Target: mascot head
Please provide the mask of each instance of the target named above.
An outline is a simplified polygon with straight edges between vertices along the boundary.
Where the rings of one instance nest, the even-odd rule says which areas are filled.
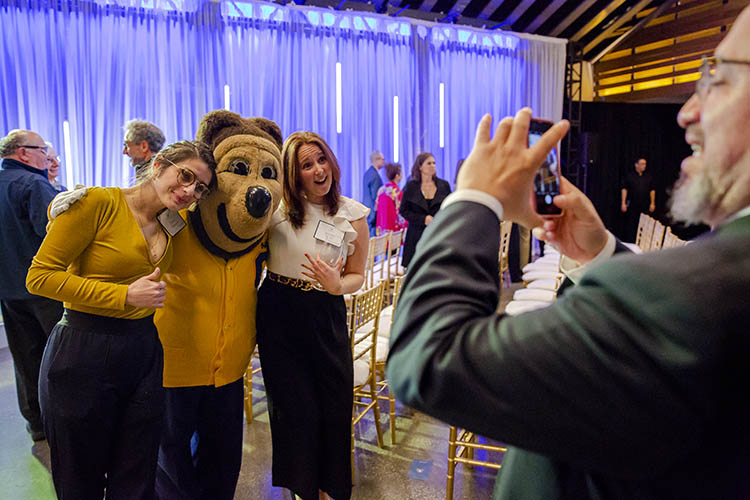
[[[209,145],[213,152],[217,165],[216,174],[218,185],[190,216],[195,231],[204,246],[213,254],[227,259],[241,256],[252,250],[262,239],[268,227],[273,213],[279,205],[282,194],[282,175],[281,158],[282,134],[277,124],[264,118],[244,118],[230,111],[219,110],[206,114],[201,121],[196,139]]]

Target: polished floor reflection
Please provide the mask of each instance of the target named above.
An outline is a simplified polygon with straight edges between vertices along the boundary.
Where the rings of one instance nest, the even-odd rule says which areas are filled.
[[[378,448],[372,417],[368,415],[356,430],[356,481],[352,498],[356,500],[425,499],[436,500],[445,498],[448,439],[448,425],[405,407],[397,403],[397,432],[395,445],[390,442],[387,411],[382,412],[385,449]],[[6,347],[0,350],[0,500],[41,500],[56,499],[49,472],[49,450],[45,441],[33,443],[26,431],[17,404],[12,360]],[[255,500],[286,500],[291,498],[288,492],[271,486],[271,441],[262,376],[256,375],[254,382],[254,422],[245,426],[243,464],[235,498]],[[458,466],[454,494],[455,499],[483,500],[491,498],[496,472],[488,469]]]

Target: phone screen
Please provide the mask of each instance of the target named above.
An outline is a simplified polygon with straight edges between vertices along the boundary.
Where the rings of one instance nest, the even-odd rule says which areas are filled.
[[[560,183],[559,160],[557,145],[549,153],[537,172],[534,182],[534,190],[536,205],[536,211],[541,215],[562,215],[562,210],[553,204],[553,200],[556,195],[560,194]],[[530,125],[528,138],[529,146],[535,144],[547,130],[553,126],[553,123],[545,120],[536,119],[532,119]]]

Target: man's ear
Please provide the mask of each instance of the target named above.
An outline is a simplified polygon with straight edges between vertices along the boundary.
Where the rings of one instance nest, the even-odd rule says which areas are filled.
[[[144,140],[137,146],[144,155],[150,151],[150,148],[146,140]]]

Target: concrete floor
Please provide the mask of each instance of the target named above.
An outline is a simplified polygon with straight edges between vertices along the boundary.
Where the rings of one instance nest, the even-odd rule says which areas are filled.
[[[383,411],[382,420],[385,449],[378,448],[372,416],[366,416],[356,430],[356,479],[352,497],[355,500],[389,500],[393,499],[436,500],[445,498],[448,439],[448,425],[403,406],[397,402],[397,429],[395,445],[390,442],[387,411]],[[56,498],[49,472],[49,449],[45,441],[33,443],[25,430],[25,422],[19,412],[17,403],[12,359],[7,348],[0,348],[0,500],[51,500]],[[262,378],[259,373],[253,380],[254,422],[245,426],[243,463],[235,498],[253,500],[287,500],[291,497],[287,491],[271,486],[271,437]],[[491,499],[496,471],[480,467],[472,468],[459,465],[456,470],[454,499]],[[426,477],[422,479],[410,478],[409,473],[415,460],[428,462],[422,465]],[[503,291],[503,304],[508,301],[517,285]],[[502,457],[493,453],[488,457],[498,462]],[[477,458],[487,457],[478,453]]]

